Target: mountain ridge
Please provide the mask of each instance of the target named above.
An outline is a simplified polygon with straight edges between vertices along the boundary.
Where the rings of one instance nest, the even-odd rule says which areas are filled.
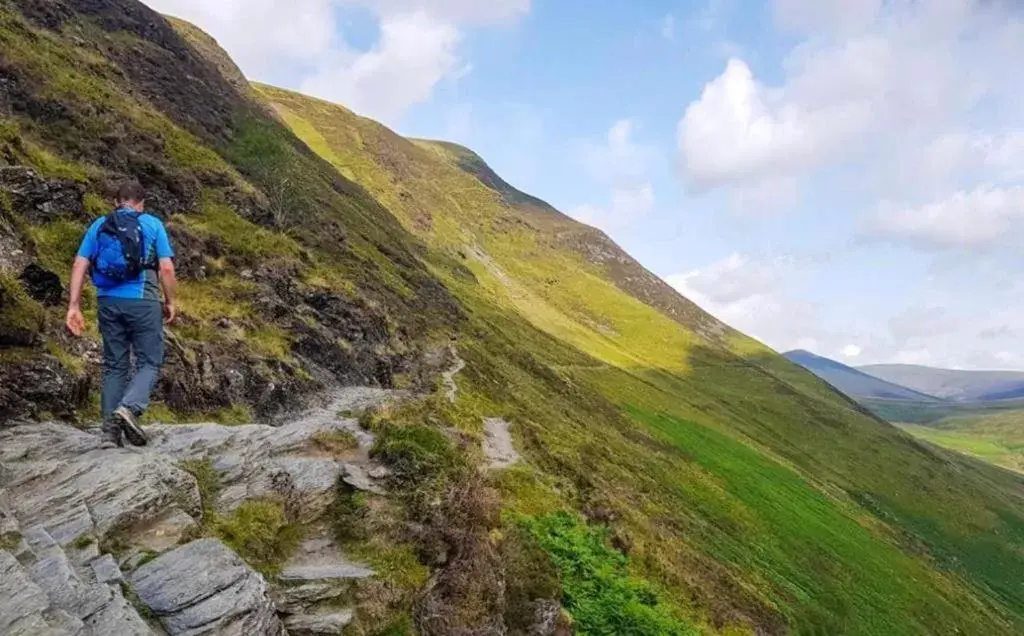
[[[930,391],[941,398],[960,402],[981,402],[1020,398],[1024,397],[1024,372],[1016,371],[962,370],[945,369],[916,365],[879,364],[859,367],[859,369],[871,375],[913,388]]]
[[[823,357],[804,350],[795,350],[782,354],[788,359],[808,369],[846,394],[856,398],[866,398],[921,401],[930,402],[941,401],[941,398],[874,376],[864,370],[849,366],[828,358]]]

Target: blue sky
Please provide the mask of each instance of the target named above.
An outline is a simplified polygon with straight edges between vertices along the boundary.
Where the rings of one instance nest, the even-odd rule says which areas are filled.
[[[965,0],[728,0],[623,2],[568,0],[150,0],[154,8],[193,20],[217,37],[250,77],[332,99],[408,135],[454,140],[476,150],[508,181],[583,221],[601,227],[640,261],[711,312],[780,350],[801,347],[854,364],[892,361],[972,368],[1024,368],[1024,287],[1016,240],[1024,226],[1024,70],[1024,21],[1013,3]]]

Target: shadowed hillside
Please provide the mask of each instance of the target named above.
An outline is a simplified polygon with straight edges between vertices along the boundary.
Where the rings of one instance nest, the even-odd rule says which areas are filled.
[[[869,414],[796,365],[715,320],[645,270],[604,236],[506,184],[475,154],[452,144],[407,139],[342,107],[267,86],[246,86],[226,54],[190,24],[169,22],[133,0],[0,0],[0,411],[4,419],[4,469],[24,476],[65,464],[59,433],[86,449],[90,435],[60,424],[12,426],[13,419],[93,423],[96,339],[73,342],[60,329],[65,269],[84,225],[103,212],[109,185],[130,174],[142,179],[179,248],[183,320],[171,330],[172,359],[160,387],[159,439],[147,458],[191,496],[170,504],[194,521],[180,548],[164,547],[131,560],[143,533],[135,524],[89,522],[99,553],[119,556],[140,592],[131,602],[153,609],[164,628],[182,616],[158,594],[192,563],[212,553],[258,589],[265,579],[278,595],[252,612],[260,627],[304,617],[287,596],[290,575],[321,558],[360,580],[301,609],[323,614],[345,599],[348,634],[557,634],[574,628],[586,634],[1013,634],[1024,630],[1024,483],[1019,476],[926,445]],[[0,522],[11,498],[22,520],[45,508],[45,491],[20,492],[0,480]],[[356,384],[374,400],[337,399],[313,416],[293,415],[315,396]],[[172,425],[198,419],[282,424],[280,428]],[[28,562],[19,531],[0,544],[0,566],[11,549]],[[322,469],[289,483],[267,466]],[[129,454],[88,457],[141,471]],[[44,519],[50,538],[61,543],[56,519]],[[88,545],[65,535],[68,552]],[[373,568],[352,568],[341,552]]]

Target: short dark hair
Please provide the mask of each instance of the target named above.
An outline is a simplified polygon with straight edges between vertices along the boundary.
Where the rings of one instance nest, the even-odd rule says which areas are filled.
[[[142,185],[136,180],[127,181],[120,185],[117,191],[117,203],[132,202],[141,203],[145,201],[146,193]]]

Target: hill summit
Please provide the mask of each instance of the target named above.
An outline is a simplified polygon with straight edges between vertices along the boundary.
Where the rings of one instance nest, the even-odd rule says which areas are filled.
[[[644,269],[609,239],[506,183],[475,154],[452,143],[407,139],[338,105],[247,81],[213,40],[191,25],[162,17],[134,0],[0,0],[0,633],[434,634],[1010,634],[1024,632],[1024,507],[1020,477],[919,442],[869,414],[803,369],[711,317]],[[167,334],[169,357],[148,422],[154,441],[145,451],[102,450],[95,435],[97,335],[74,341],[60,327],[68,263],[85,225],[108,210],[109,188],[130,175],[143,181],[178,250],[182,319]]]

